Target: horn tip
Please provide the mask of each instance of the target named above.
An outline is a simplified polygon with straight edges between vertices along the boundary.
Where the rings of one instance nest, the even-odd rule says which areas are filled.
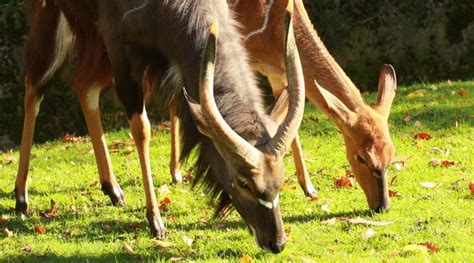
[[[287,3],[286,11],[290,14],[292,14],[294,9],[294,5],[293,0],[288,0],[288,5]]]
[[[210,30],[210,34],[214,36],[214,37],[217,36],[218,28],[218,21],[216,20],[214,20],[211,25]]]

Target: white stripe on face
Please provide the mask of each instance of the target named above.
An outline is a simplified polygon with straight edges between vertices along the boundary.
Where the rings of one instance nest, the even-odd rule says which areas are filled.
[[[277,195],[273,201],[274,202],[271,202],[265,201],[259,198],[258,197],[258,202],[262,205],[269,209],[272,209],[278,206],[279,200],[279,194],[277,194]]]

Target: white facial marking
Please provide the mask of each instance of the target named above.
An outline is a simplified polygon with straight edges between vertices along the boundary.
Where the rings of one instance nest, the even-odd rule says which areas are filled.
[[[277,195],[273,201],[273,207],[276,208],[278,206],[279,202],[279,194],[277,194]]]
[[[258,202],[262,205],[269,209],[272,209],[273,207],[273,206],[272,202],[268,202],[263,200],[259,198],[258,197]]]
[[[26,203],[26,199],[24,195],[20,195],[18,198],[19,202],[22,203]]]
[[[99,107],[99,100],[100,96],[101,88],[100,86],[93,86],[87,91],[86,98],[87,107],[92,111],[96,111]]]

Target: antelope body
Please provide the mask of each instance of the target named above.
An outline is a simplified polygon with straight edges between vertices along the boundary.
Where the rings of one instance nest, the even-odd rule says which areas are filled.
[[[49,80],[63,63],[67,52],[72,48],[74,35],[78,62],[74,77],[74,88],[79,95],[93,143],[104,193],[109,195],[114,204],[124,204],[123,192],[113,174],[100,122],[98,100],[101,88],[108,84],[113,76],[117,93],[125,107],[139,155],[146,195],[147,216],[152,234],[161,237],[166,233],[160,216],[153,187],[149,157],[150,127],[144,106],[143,75],[146,80],[163,78],[166,85],[161,85],[157,92],[165,108],[170,108],[171,101],[176,114],[182,119],[183,157],[187,157],[196,145],[201,144],[197,165],[197,176],[219,200],[217,213],[223,215],[233,205],[255,233],[259,245],[274,252],[280,252],[284,247],[285,239],[278,201],[278,193],[282,180],[282,158],[294,137],[302,118],[304,99],[304,85],[301,67],[292,31],[291,20],[292,5],[290,0],[285,26],[281,27],[289,35],[285,39],[290,109],[284,118],[265,114],[259,91],[247,61],[240,37],[226,3],[215,0],[150,1],[147,9],[135,12],[144,1],[46,1],[44,6],[36,1],[29,1],[33,24],[26,43],[25,118],[19,169],[15,190],[17,202],[16,211],[27,211],[27,196],[26,179],[35,120],[43,93]],[[42,54],[46,45],[55,46],[53,52]],[[209,34],[208,27],[215,20],[215,24]],[[183,95],[183,85],[187,92]]]

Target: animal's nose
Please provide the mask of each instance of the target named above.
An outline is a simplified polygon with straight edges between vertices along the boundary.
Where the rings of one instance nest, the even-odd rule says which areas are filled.
[[[281,243],[276,242],[272,241],[271,241],[269,246],[272,252],[276,254],[276,253],[280,253],[285,247],[285,242]]]

